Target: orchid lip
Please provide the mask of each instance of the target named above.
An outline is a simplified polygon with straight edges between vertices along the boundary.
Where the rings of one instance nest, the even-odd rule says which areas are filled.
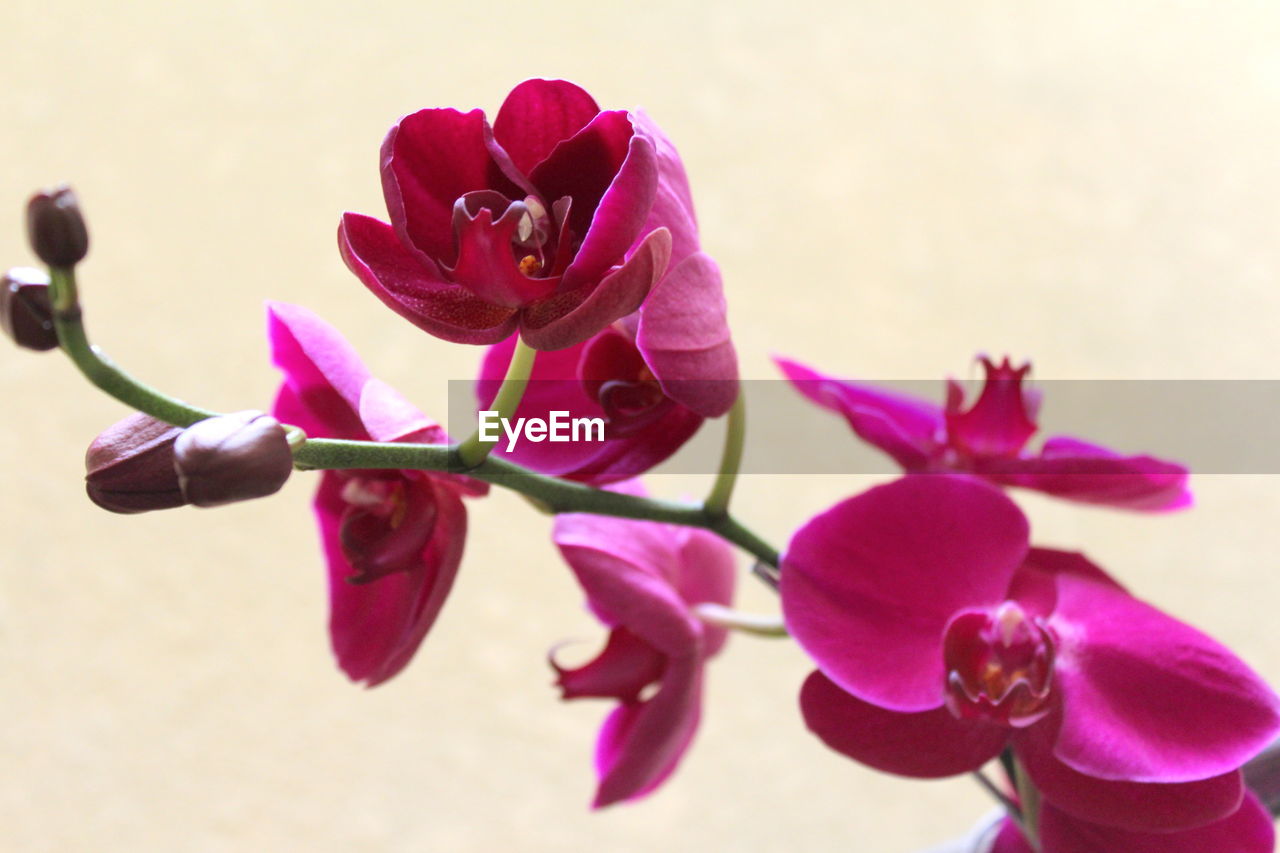
[[[511,245],[512,259],[519,273],[529,279],[548,278],[561,274],[569,259],[566,250],[571,253],[575,247],[566,238],[571,236],[564,225],[570,201],[567,197],[558,200],[550,209],[537,195],[530,195],[518,200],[512,200],[496,190],[477,190],[462,195],[453,204],[453,225],[458,252],[462,249],[462,231],[469,224],[481,219],[487,227],[507,233]]]
[[[1007,601],[987,610],[962,612],[954,617],[946,629],[943,642],[946,677],[945,705],[957,719],[983,719],[1017,728],[1029,726],[1042,719],[1052,710],[1053,676],[1057,642],[1043,618],[1029,614],[1016,601]]]
[[[621,437],[639,432],[666,414],[672,403],[663,393],[655,381],[642,379],[634,382],[623,380],[610,380],[603,383],[599,389],[598,399],[607,419],[607,432],[612,437]]]
[[[1032,367],[1028,362],[1015,367],[1007,356],[997,364],[984,355],[979,360],[985,372],[985,379],[979,397],[964,410],[964,391],[953,381],[948,382],[945,418],[949,443],[960,452],[982,456],[1013,457],[1020,453],[1037,430],[1035,418],[1035,395],[1022,387]]]
[[[340,536],[342,550],[355,572],[347,581],[357,584],[372,582],[391,574],[412,569],[420,563],[421,554],[434,532],[437,508],[431,495],[403,478],[354,477],[344,485],[341,496],[348,505],[342,516]]]

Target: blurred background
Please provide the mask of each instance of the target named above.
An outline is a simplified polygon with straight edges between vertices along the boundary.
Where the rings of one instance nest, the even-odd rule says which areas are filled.
[[[341,265],[333,235],[342,210],[382,213],[376,152],[398,116],[431,105],[495,108],[520,79],[562,75],[587,87],[604,107],[644,106],[679,146],[692,178],[705,246],[723,266],[744,376],[772,378],[769,353],[787,353],[834,373],[899,380],[965,375],[977,350],[1031,357],[1045,379],[1275,379],[1280,311],[1280,11],[1265,3],[828,3],[809,0],[610,3],[83,2],[8,0],[0,8],[0,264],[30,264],[21,215],[30,190],[66,179],[79,190],[94,242],[81,279],[90,335],[145,381],[216,410],[268,406],[277,381],[262,336],[265,298],[304,303],[342,328],[377,374],[443,419],[448,380],[470,377],[480,351],[431,339],[386,311]],[[401,677],[371,692],[347,684],[328,656],[323,572],[308,506],[314,478],[297,475],[277,498],[218,510],[115,517],[95,509],[82,494],[82,450],[125,409],[90,389],[63,358],[0,351],[0,709],[0,846],[9,851],[118,850],[913,850],[961,833],[989,807],[970,780],[922,783],[881,776],[828,752],[802,728],[794,696],[810,665],[790,643],[736,637],[712,667],[702,732],[676,777],[648,801],[590,814],[592,742],[608,704],[558,702],[544,653],[567,638],[585,658],[604,636],[548,541],[549,522],[506,493],[471,505],[472,533],[456,590],[416,661]],[[1150,518],[1022,498],[1041,544],[1084,549],[1146,597],[1226,641],[1279,685],[1280,481],[1263,476],[1199,477],[1194,511]],[[739,485],[736,512],[779,546],[810,515],[869,484],[869,478],[750,476]],[[702,493],[707,478],[668,476],[652,482],[660,494]],[[767,612],[777,605],[744,571],[743,607]]]

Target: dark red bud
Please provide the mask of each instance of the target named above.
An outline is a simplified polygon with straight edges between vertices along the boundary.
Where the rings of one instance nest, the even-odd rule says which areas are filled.
[[[50,190],[42,191],[32,196],[28,203],[27,212],[28,239],[37,256],[51,267],[72,267],[86,256],[89,246],[88,232],[75,193],[67,186],[63,185]]]
[[[196,423],[183,432],[174,445],[174,464],[182,494],[188,502],[202,508],[271,495],[281,488],[292,472],[292,455],[284,429],[275,418],[257,411],[246,411],[211,418]]]
[[[58,347],[58,339],[52,320],[51,305],[48,292],[49,279],[43,272],[30,268],[13,268],[6,273],[0,286],[0,329],[20,346],[40,352]]]
[[[183,431],[140,412],[122,420],[99,435],[90,446],[86,454],[86,490],[91,500],[100,507],[116,513],[133,513],[177,507],[185,503],[174,466],[174,442]]]

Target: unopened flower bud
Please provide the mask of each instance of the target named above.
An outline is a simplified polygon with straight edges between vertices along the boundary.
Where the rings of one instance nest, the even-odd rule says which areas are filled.
[[[183,497],[195,506],[208,507],[270,495],[281,488],[292,472],[292,455],[284,429],[275,418],[257,411],[245,411],[207,419],[184,430],[174,443],[174,465]]]
[[[48,293],[49,279],[43,272],[30,268],[13,268],[6,273],[0,286],[0,329],[20,346],[34,350],[43,351],[56,348],[59,342],[52,320],[51,304]]]
[[[174,442],[183,430],[140,413],[128,417],[109,428],[96,438],[86,453],[86,487],[89,498],[100,507],[116,513],[133,513],[177,507],[185,503],[174,466]]]
[[[101,433],[86,452],[86,487],[89,496],[96,504],[114,513],[134,513],[193,504],[204,508],[265,496],[278,491],[292,471],[292,456],[283,427],[274,418],[254,410],[205,419],[184,430],[143,414],[134,414]]]
[[[74,192],[67,186],[63,185],[50,190],[38,192],[28,201],[27,214],[28,239],[36,255],[51,267],[72,267],[86,256],[89,246],[88,232]]]

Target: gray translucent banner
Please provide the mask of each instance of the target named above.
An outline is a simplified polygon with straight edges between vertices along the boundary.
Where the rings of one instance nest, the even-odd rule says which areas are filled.
[[[1035,455],[1045,439],[1056,436],[1073,436],[1127,455],[1145,454],[1181,464],[1200,474],[1280,474],[1280,380],[1044,380],[1029,385],[1042,399],[1038,416],[1039,430],[1027,444],[1023,454]],[[856,436],[843,416],[808,401],[791,382],[780,380],[742,381],[747,413],[746,450],[741,471],[747,474],[796,475],[884,475],[900,470],[891,459]],[[675,454],[653,470],[656,474],[711,474],[717,469],[724,432],[724,418],[706,422]],[[566,401],[562,410],[571,418],[602,415],[600,408],[588,401],[577,380],[529,382],[529,398]],[[450,381],[447,429],[459,440],[477,429],[476,387],[472,381]],[[946,389],[941,381],[887,381],[858,383],[941,406]],[[981,381],[961,382],[968,406],[979,396]],[[536,412],[522,406],[517,416],[546,416],[546,407]],[[685,389],[696,395],[699,385]]]

